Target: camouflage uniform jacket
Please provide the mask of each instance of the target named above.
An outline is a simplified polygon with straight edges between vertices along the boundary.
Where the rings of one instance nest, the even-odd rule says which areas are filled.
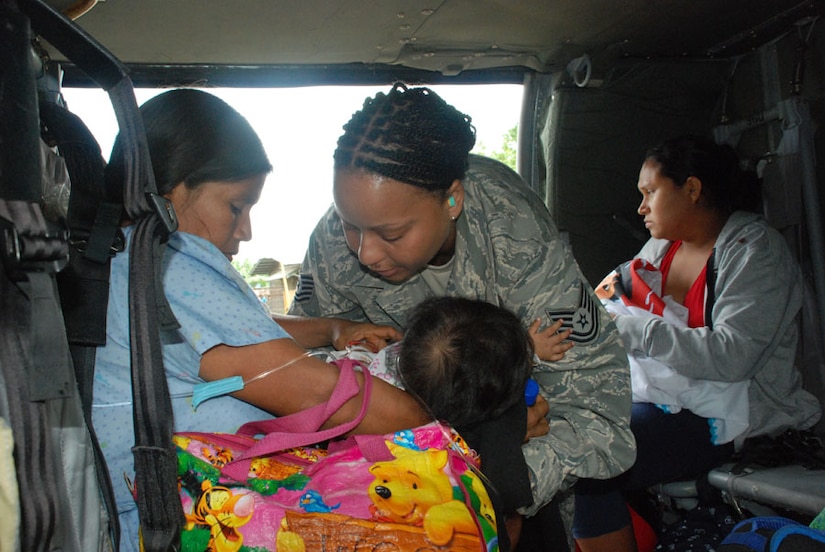
[[[631,399],[627,358],[611,319],[586,283],[566,243],[562,240],[544,204],[516,173],[497,161],[474,156],[463,183],[465,196],[462,213],[458,219],[454,263],[446,294],[483,300],[512,309],[527,325],[540,316],[544,322],[561,318],[574,332],[571,337],[575,344],[562,361],[538,365],[534,374],[550,407],[550,434],[532,439],[522,447],[530,470],[535,505],[523,513],[530,515],[579,478],[610,478],[629,468],[635,460],[635,442],[629,427]],[[331,208],[314,229],[303,265],[299,288],[289,314],[313,316],[334,316],[404,328],[408,310],[432,292],[419,275],[401,284],[390,284],[370,274],[347,247],[339,217]]]

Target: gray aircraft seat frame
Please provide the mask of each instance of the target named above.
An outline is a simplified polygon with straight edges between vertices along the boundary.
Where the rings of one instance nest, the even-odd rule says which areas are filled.
[[[730,471],[734,464],[726,464],[709,472],[708,480],[711,485],[722,491],[724,496],[736,506],[741,499],[750,500],[773,507],[813,516],[825,510],[825,470],[810,470],[798,465],[793,465],[752,470],[747,469],[738,475]]]

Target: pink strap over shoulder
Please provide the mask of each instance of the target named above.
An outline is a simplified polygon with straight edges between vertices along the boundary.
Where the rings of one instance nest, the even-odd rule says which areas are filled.
[[[310,445],[344,435],[360,424],[366,414],[372,387],[371,377],[361,362],[348,358],[342,358],[334,362],[340,369],[339,379],[328,401],[300,412],[274,419],[250,422],[239,428],[237,434],[248,436],[264,435],[241,456],[226,464],[222,470],[223,474],[238,481],[246,481],[251,461],[255,457],[265,456],[291,448]],[[358,414],[353,420],[325,430],[320,429],[346,402],[358,395],[359,387],[355,374],[354,366],[360,366],[365,376],[364,394],[362,404]]]

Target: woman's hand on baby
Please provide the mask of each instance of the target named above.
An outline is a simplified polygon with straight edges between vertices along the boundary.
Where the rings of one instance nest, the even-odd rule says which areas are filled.
[[[333,345],[336,350],[343,350],[352,345],[357,343],[367,348],[373,352],[377,352],[386,346],[390,343],[400,340],[403,336],[401,332],[390,326],[381,326],[369,323],[346,322],[342,321],[333,334]]]
[[[562,359],[567,351],[573,347],[572,341],[566,341],[572,332],[570,329],[562,330],[562,321],[556,321],[540,332],[541,320],[540,318],[534,321],[528,329],[528,332],[533,343],[535,353],[541,360],[548,361],[558,361]]]
[[[549,405],[545,399],[539,394],[534,405],[527,408],[527,430],[525,438],[525,442],[531,438],[546,435],[549,431],[549,423],[546,417],[549,411]]]

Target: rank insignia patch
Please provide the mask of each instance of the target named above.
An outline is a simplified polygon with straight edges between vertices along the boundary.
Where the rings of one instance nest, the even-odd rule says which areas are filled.
[[[558,310],[544,309],[549,320],[555,321],[562,320],[562,325],[561,330],[567,329],[572,330],[568,340],[578,343],[587,343],[595,339],[599,332],[599,316],[598,307],[592,294],[588,293],[584,285],[580,283],[580,298],[578,308],[570,310]]]
[[[312,297],[314,289],[314,280],[311,274],[301,273],[299,279],[294,299],[295,301],[299,302],[307,300]]]

